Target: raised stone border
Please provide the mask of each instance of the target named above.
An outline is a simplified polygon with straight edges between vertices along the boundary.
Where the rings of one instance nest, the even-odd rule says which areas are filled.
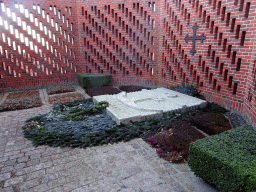
[[[0,101],[0,105],[5,101],[9,93],[7,92],[3,92],[5,93],[1,94]]]

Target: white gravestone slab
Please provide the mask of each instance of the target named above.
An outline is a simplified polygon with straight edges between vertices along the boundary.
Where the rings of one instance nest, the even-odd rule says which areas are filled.
[[[118,94],[114,95],[108,95],[94,96],[92,100],[96,103],[101,101],[105,101],[109,102],[109,106],[107,109],[107,114],[111,116],[113,120],[115,120],[119,126],[120,123],[126,124],[132,121],[138,121],[153,117],[161,117],[165,114],[174,112],[185,111],[200,107],[201,108],[205,107],[207,102],[203,100],[193,97],[177,92],[164,88],[158,88],[150,90],[143,89],[142,91],[134,92],[126,93],[128,92],[122,92]]]

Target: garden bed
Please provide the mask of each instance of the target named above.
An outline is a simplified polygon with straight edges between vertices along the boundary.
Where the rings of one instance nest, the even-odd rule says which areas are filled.
[[[34,146],[42,145],[59,146],[80,147],[84,148],[123,141],[127,141],[139,137],[147,138],[147,135],[153,136],[153,134],[158,134],[165,130],[170,131],[170,128],[174,128],[174,138],[184,144],[177,150],[176,146],[172,146],[179,156],[175,158],[168,157],[167,160],[177,162],[186,161],[188,155],[187,150],[190,143],[203,136],[190,125],[188,127],[189,118],[209,112],[219,113],[226,112],[226,110],[214,103],[208,103],[206,108],[202,109],[195,109],[189,112],[183,113],[174,113],[167,115],[160,119],[150,119],[138,122],[132,122],[129,124],[125,124],[117,125],[106,113],[105,109],[98,110],[99,108],[95,106],[95,114],[84,114],[78,118],[78,121],[64,118],[68,114],[73,114],[77,112],[80,116],[80,111],[83,111],[89,107],[93,106],[92,98],[62,104],[54,106],[53,110],[49,113],[29,119],[27,124],[24,128],[24,136],[33,142]],[[184,131],[182,134],[177,131],[177,126],[176,127],[171,123],[183,121]],[[164,145],[161,144],[157,147],[163,149]],[[190,138],[192,134],[195,135],[194,140]],[[180,140],[178,136],[183,135],[185,136]],[[158,156],[162,157],[160,152]]]
[[[73,85],[67,84],[60,84],[58,85],[52,85],[47,87],[46,90],[48,95],[58,94],[62,93],[73,92],[76,90]]]
[[[80,93],[67,93],[69,94],[58,95],[49,97],[48,103],[53,105],[58,104],[60,104],[70,102],[72,101],[84,99],[84,95],[83,95]]]
[[[12,111],[26,109],[31,108],[38,107],[42,106],[42,102],[38,90],[31,90],[29,91],[25,91],[13,92],[9,93],[5,100],[0,106],[0,112],[8,111]]]
[[[121,90],[112,86],[102,86],[100,87],[94,87],[86,89],[85,90],[86,93],[91,97],[101,95],[103,95],[110,94],[108,95],[117,94],[121,92]]]
[[[84,148],[123,141],[128,141],[137,137],[141,137],[153,147],[155,147],[157,152],[160,157],[173,162],[187,162],[189,145],[193,142],[204,137],[201,133],[191,125],[191,122],[203,118],[205,114],[215,114],[216,117],[220,116],[225,118],[222,114],[229,112],[217,104],[208,102],[206,108],[200,109],[194,109],[188,112],[180,113],[174,113],[167,115],[159,119],[149,119],[124,125],[125,124],[117,125],[106,113],[105,107],[93,103],[92,98],[79,100],[80,96],[76,97],[75,93],[59,95],[50,98],[49,102],[60,103],[53,107],[53,110],[49,113],[29,119],[24,127],[24,136],[33,142],[34,146],[43,145],[58,146],[62,147],[66,146],[71,147],[80,147]],[[116,94],[122,91],[120,89],[110,86],[88,88],[86,91],[90,96],[109,94]],[[134,91],[138,91],[146,87],[132,86],[121,86],[120,88],[128,92]],[[213,123],[211,129],[215,131],[216,125],[216,118],[208,118],[209,123]],[[227,130],[227,127],[217,125],[218,130],[217,133]],[[227,119],[221,122],[229,123]],[[72,96],[74,101],[69,100]],[[67,101],[72,102],[63,103]]]
[[[205,113],[207,114],[199,115],[197,116],[192,118],[189,120],[190,124],[194,125],[194,126],[203,131],[209,135],[214,135],[228,130],[232,128],[232,126],[229,121],[223,114],[217,113]]]
[[[168,161],[175,162],[175,163],[187,161],[188,156],[189,152],[189,144],[199,139],[201,139],[205,137],[202,133],[192,127],[192,125],[184,121],[178,121],[170,124],[168,130],[163,130],[160,132],[152,134],[153,133],[148,133],[143,136],[143,140],[151,145],[151,147],[156,148],[157,148],[156,151],[159,157],[164,159]]]
[[[147,87],[132,85],[122,85],[124,86],[120,86],[119,89],[126,92],[130,92],[141,91],[143,89],[152,89],[148,87]]]
[[[147,87],[132,85],[126,85],[124,86],[120,86],[119,88],[111,86],[92,87],[92,88],[85,89],[85,91],[89,96],[93,97],[94,96],[103,95],[110,94],[108,95],[117,94],[123,91],[130,92],[141,91],[143,89],[152,89],[148,87]]]

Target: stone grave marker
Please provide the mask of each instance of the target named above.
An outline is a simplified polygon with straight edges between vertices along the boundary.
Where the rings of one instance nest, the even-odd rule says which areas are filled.
[[[127,124],[131,121],[138,121],[153,117],[161,117],[165,114],[174,112],[185,111],[192,110],[190,109],[201,107],[201,108],[205,107],[207,102],[203,100],[193,97],[174,91],[164,88],[158,88],[156,89],[148,90],[144,89],[140,91],[136,92],[129,92],[131,93],[124,92],[114,95],[108,95],[94,96],[93,99],[94,102],[106,101],[109,102],[109,106],[107,109],[107,114],[111,116],[113,120],[117,122],[118,125],[122,123]]]

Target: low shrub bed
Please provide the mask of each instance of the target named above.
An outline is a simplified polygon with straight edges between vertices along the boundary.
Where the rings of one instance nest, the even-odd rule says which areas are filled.
[[[8,111],[12,111],[26,109],[31,108],[38,107],[42,106],[42,102],[40,97],[39,95],[39,91],[37,90],[32,90],[28,91],[24,91],[14,92],[9,93],[5,101],[0,106],[0,112]]]
[[[58,94],[61,93],[74,92],[75,90],[74,86],[69,84],[59,84],[57,85],[52,85],[47,87],[46,90],[48,95]]]
[[[151,145],[151,147],[157,148],[156,151],[159,157],[164,159],[175,163],[188,161],[187,160],[189,152],[189,144],[199,139],[204,138],[204,135],[195,129],[188,123],[184,121],[178,121],[170,124],[168,130],[162,130],[161,132],[157,133],[154,134],[150,133],[145,134],[142,138],[143,140]]]
[[[166,115],[162,118],[158,119],[153,118],[138,122],[132,122],[127,125],[122,124],[118,125],[107,115],[105,110],[106,102],[101,106],[94,106],[91,98],[89,99],[79,100],[67,103],[55,105],[53,109],[50,113],[39,116],[29,119],[24,127],[24,136],[32,141],[35,146],[42,145],[58,146],[81,147],[83,148],[111,143],[115,143],[121,141],[128,141],[137,137],[141,137],[153,147],[155,147],[158,155],[162,158],[177,163],[187,161],[190,143],[195,141],[204,137],[202,134],[192,127],[191,123],[191,119],[196,119],[196,117],[204,118],[204,114],[215,114],[216,118],[229,111],[216,104],[208,102],[205,108],[194,109],[190,111],[181,113],[174,113]],[[109,94],[115,94],[121,91],[111,86],[104,86],[102,87],[95,87],[87,89],[90,96]],[[218,133],[226,130],[219,126],[219,124],[214,123],[214,118],[209,118],[209,123],[213,123],[211,129]],[[145,87],[132,86],[120,87],[127,91],[136,91]],[[215,131],[217,125],[218,127],[218,132]]]
[[[192,118],[189,120],[190,124],[194,125],[194,126],[203,131],[209,135],[214,135],[228,130],[232,128],[232,126],[229,121],[223,114],[217,113],[205,113],[207,114],[199,115],[197,116]]]
[[[185,84],[183,81],[182,85],[172,86],[174,87],[169,87],[169,89],[185,94],[190,96],[197,97],[197,98],[205,100],[205,98],[198,89],[199,86],[198,86],[191,84]]]
[[[195,109],[189,112],[182,113],[174,113],[167,115],[159,119],[150,119],[138,122],[132,122],[129,124],[125,124],[117,125],[106,113],[105,109],[100,110],[96,113],[92,114],[86,114],[87,118],[83,121],[75,121],[67,118],[68,121],[63,121],[65,116],[79,107],[80,108],[86,109],[93,105],[92,98],[90,98],[57,105],[54,106],[51,112],[27,120],[27,124],[23,128],[25,137],[32,141],[35,146],[42,145],[58,146],[81,147],[83,148],[122,141],[128,141],[135,138],[140,137],[148,133],[155,133],[170,129],[170,124],[177,121],[188,121],[191,117],[208,112],[219,112],[223,111],[223,108],[213,103],[208,103],[206,108],[202,109]],[[30,123],[33,125],[31,129]]]
[[[124,86],[120,86],[119,89],[126,92],[130,92],[141,91],[143,89],[152,89],[150,88],[141,86],[131,85],[122,85]]]
[[[110,94],[108,95],[117,94],[121,92],[121,90],[112,86],[102,86],[100,87],[94,87],[86,89],[85,90],[86,93],[91,97],[101,95],[103,95]]]
[[[203,179],[212,184],[215,184],[221,191],[238,192],[242,191],[251,192],[256,191],[256,130],[249,125],[245,125],[240,127],[226,131],[222,133],[209,137],[196,141],[190,145],[189,151],[188,164],[195,175]]]
[[[83,95],[80,93],[71,93],[63,95],[58,95],[49,97],[49,101],[48,99],[49,104],[53,104],[52,105],[65,103],[73,101],[78,100],[84,99],[84,95]]]

